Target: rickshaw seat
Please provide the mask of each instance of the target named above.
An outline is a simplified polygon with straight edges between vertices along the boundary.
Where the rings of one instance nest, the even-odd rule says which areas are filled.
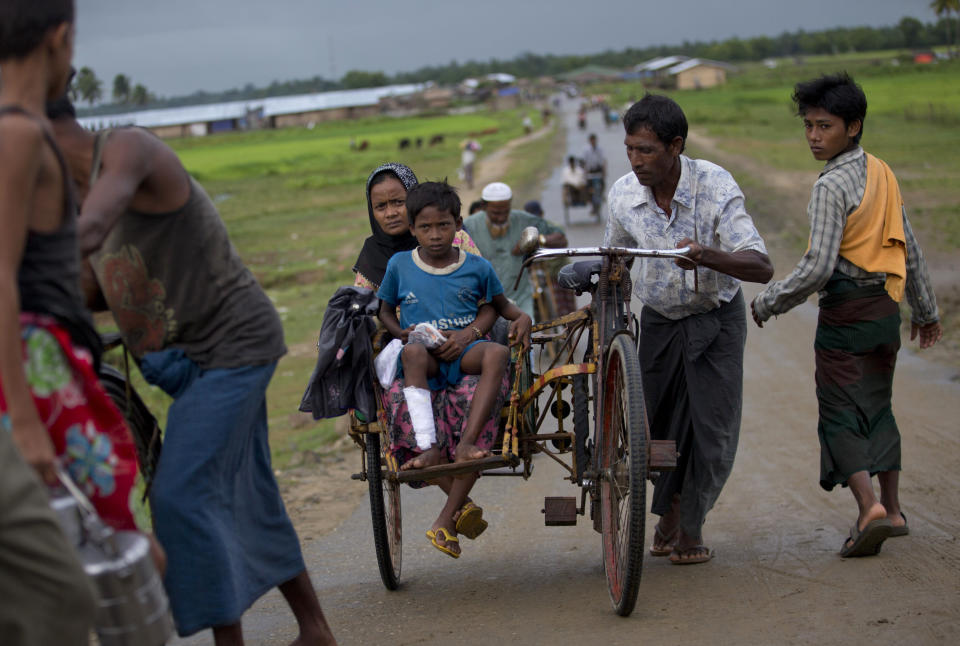
[[[599,275],[601,268],[601,260],[586,260],[584,261],[578,261],[564,267],[559,271],[558,278],[558,285],[562,288],[574,290],[579,294],[589,290],[593,284],[593,275]]]

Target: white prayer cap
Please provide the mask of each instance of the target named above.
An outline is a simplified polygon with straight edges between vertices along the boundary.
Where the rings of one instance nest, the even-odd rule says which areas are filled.
[[[509,200],[512,198],[512,191],[508,185],[502,182],[494,182],[485,186],[481,194],[482,200],[489,202],[497,202]]]

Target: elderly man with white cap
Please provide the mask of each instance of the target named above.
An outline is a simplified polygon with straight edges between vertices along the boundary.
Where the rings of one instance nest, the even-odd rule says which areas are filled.
[[[518,210],[511,210],[512,192],[507,183],[495,182],[484,187],[481,196],[486,203],[486,209],[467,217],[462,225],[473,239],[483,257],[490,261],[502,283],[507,297],[514,301],[521,310],[533,317],[533,307],[532,288],[529,280],[522,280],[516,290],[513,286],[522,266],[523,256],[517,246],[523,229],[532,226],[540,231],[542,247],[563,247],[568,244],[563,230],[543,218]]]

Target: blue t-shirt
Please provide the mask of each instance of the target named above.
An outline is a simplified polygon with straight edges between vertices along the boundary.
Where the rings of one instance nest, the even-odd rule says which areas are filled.
[[[416,250],[395,253],[389,261],[377,295],[383,301],[400,308],[399,324],[404,328],[423,322],[430,323],[439,330],[452,330],[463,329],[475,319],[481,301],[489,302],[504,290],[491,264],[480,256],[460,251],[460,259],[455,263],[443,268],[430,267],[420,259]]]

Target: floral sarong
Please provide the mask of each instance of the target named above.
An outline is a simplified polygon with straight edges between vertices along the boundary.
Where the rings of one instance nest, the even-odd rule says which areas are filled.
[[[431,392],[438,442],[442,454],[450,461],[454,461],[454,452],[460,440],[463,427],[469,415],[471,402],[479,379],[477,375],[464,375],[456,386],[449,386],[443,390]],[[388,390],[383,392],[383,402],[391,437],[390,451],[401,465],[422,452],[417,447],[412,424],[403,391],[404,383],[402,379],[396,379]],[[500,389],[490,416],[479,434],[475,443],[478,448],[488,450],[494,446],[498,435],[500,413],[509,392],[509,369],[504,371]],[[411,486],[415,488],[426,486],[425,482],[412,482]]]
[[[49,431],[56,455],[81,490],[88,496],[104,522],[118,530],[136,530],[131,508],[131,494],[137,470],[137,460],[134,442],[125,421],[100,384],[93,370],[91,355],[87,350],[73,346],[68,333],[52,318],[23,312],[20,319],[24,366],[27,381],[41,420]],[[0,413],[6,416],[7,406],[0,383]]]

